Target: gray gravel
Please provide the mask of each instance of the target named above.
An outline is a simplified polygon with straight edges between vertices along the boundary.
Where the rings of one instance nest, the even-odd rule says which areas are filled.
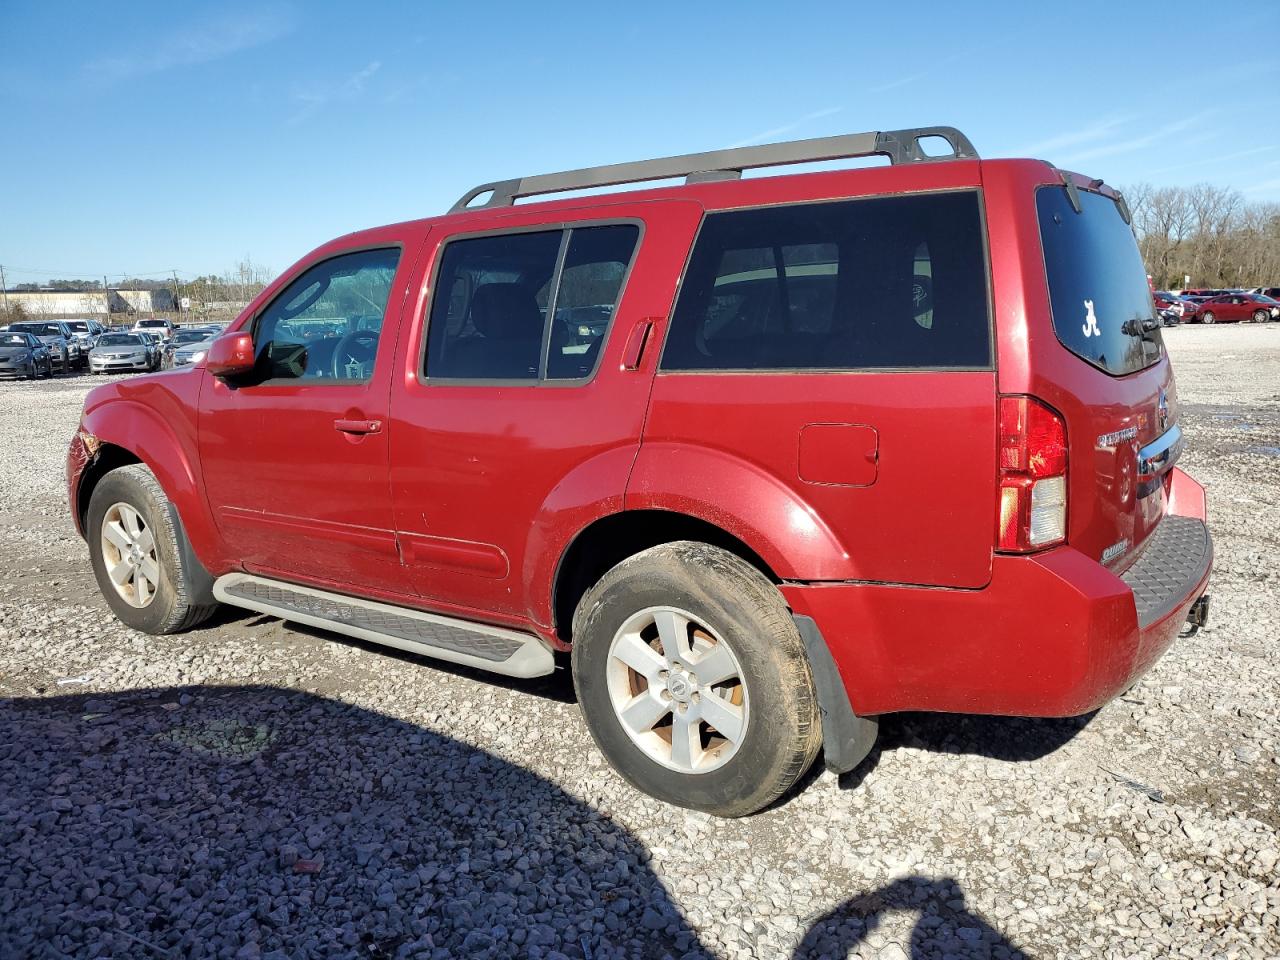
[[[1039,721],[916,714],[885,718],[880,748],[844,782],[817,772],[771,811],[731,823],[665,806],[636,793],[611,773],[587,736],[563,675],[534,683],[505,682],[233,611],[187,636],[151,638],[124,629],[106,613],[64,510],[63,459],[90,377],[0,385],[0,815],[0,957],[699,957],[1274,957],[1280,954],[1280,767],[1277,763],[1280,599],[1280,324],[1170,330],[1190,448],[1184,464],[1208,486],[1217,557],[1212,627],[1177,646],[1127,694],[1089,719]]]

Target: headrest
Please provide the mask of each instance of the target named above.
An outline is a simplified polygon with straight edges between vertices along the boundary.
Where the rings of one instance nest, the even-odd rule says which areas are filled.
[[[490,283],[478,287],[474,292],[470,309],[470,315],[473,326],[486,338],[500,340],[523,340],[542,339],[542,317],[534,296],[522,285],[515,283]]]

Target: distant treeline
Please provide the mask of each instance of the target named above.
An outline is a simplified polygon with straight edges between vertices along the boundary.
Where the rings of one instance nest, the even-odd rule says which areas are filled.
[[[1240,192],[1205,184],[1188,187],[1158,187],[1139,183],[1123,190],[1133,214],[1134,226],[1147,269],[1158,289],[1181,289],[1185,287],[1247,287],[1280,285],[1280,204],[1248,202]]]

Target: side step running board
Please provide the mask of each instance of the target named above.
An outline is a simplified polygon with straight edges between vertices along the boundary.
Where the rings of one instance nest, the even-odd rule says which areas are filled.
[[[514,677],[527,678],[551,674],[555,668],[552,652],[540,638],[527,633],[442,616],[241,573],[232,573],[216,579],[213,588],[214,597],[225,603],[461,665]]]

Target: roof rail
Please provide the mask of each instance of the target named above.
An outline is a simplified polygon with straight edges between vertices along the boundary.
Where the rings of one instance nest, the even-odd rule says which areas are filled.
[[[887,156],[892,164],[958,159],[974,159],[978,156],[967,136],[949,125],[889,131],[870,132],[743,147],[634,162],[629,162],[487,183],[472,188],[453,205],[449,212],[507,206],[523,197],[685,176],[687,183],[737,179],[747,169],[879,155]],[[927,137],[947,140],[951,154],[926,155],[919,142]],[[470,203],[486,193],[492,193],[486,201],[471,208]]]

